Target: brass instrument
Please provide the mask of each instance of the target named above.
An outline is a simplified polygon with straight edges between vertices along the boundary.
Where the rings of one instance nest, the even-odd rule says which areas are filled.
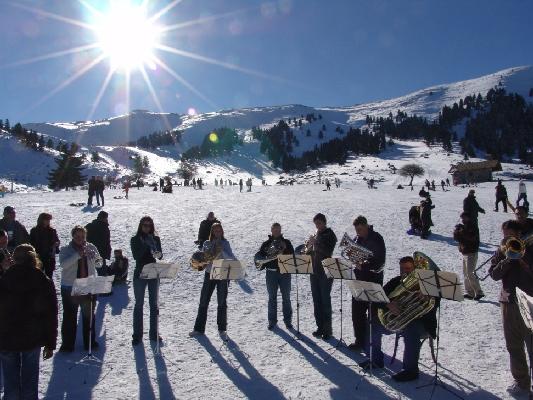
[[[315,245],[311,244],[312,239],[316,239],[317,235],[316,233],[312,235],[304,242],[303,248],[301,250],[301,254],[303,254],[307,255],[312,253],[314,249],[313,246]]]
[[[340,242],[339,247],[342,248],[341,256],[355,265],[359,268],[361,264],[365,261],[369,259],[374,255],[373,252],[362,246],[358,244],[353,240],[351,239],[347,233],[344,233],[343,237]],[[382,272],[382,269],[378,271],[371,271],[378,273]]]
[[[378,317],[383,326],[388,330],[392,332],[400,332],[412,321],[423,316],[432,310],[435,305],[435,298],[421,295],[420,290],[415,270],[403,278],[401,282],[389,295],[390,301],[399,304],[400,312],[397,316],[387,309],[378,309]],[[415,263],[415,269],[437,269],[435,263],[427,256],[420,252],[415,252],[413,256]]]
[[[499,248],[499,251],[496,251],[490,258],[485,261],[478,267],[474,270],[474,274],[480,281],[484,281],[490,276],[490,272],[488,272],[482,277],[477,276],[477,271],[481,269],[485,265],[499,255],[502,254],[505,256],[505,259],[513,259],[517,260],[521,259],[524,255],[527,247],[533,243],[533,234],[531,234],[522,238],[518,238],[513,236],[503,239]]]
[[[273,239],[266,251],[266,255],[261,255],[259,251],[254,257],[254,261],[255,265],[258,270],[263,270],[265,264],[271,261],[276,260],[278,255],[283,253],[286,247],[282,239],[278,237],[277,239]]]
[[[219,257],[222,252],[222,246],[220,242],[216,240],[216,243],[212,242],[209,242],[210,246],[207,248],[193,253],[190,260],[190,264],[193,269],[200,272],[204,270],[211,262]]]

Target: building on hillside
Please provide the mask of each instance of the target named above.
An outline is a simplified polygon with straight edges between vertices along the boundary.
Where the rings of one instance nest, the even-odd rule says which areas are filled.
[[[492,172],[497,171],[502,171],[501,163],[497,160],[486,160],[488,161],[474,162],[461,162],[451,166],[449,173],[453,176],[453,185],[475,183],[492,181]]]

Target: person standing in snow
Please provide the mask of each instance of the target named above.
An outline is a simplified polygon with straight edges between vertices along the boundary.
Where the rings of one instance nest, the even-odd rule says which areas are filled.
[[[110,229],[109,228],[108,213],[104,211],[100,211],[96,219],[86,225],[87,235],[87,241],[96,246],[100,255],[103,259],[103,264],[99,272],[107,276],[107,262],[111,257]]]
[[[155,263],[157,259],[161,259],[163,256],[160,238],[156,235],[154,223],[152,218],[148,216],[144,216],[140,220],[136,234],[131,238],[130,243],[132,254],[136,262],[133,280],[133,288],[135,300],[133,315],[133,324],[132,345],[136,346],[140,344],[143,336],[143,310],[146,288],[148,288],[150,312],[149,337],[151,341],[157,341],[162,342],[162,338],[157,336],[157,320],[159,311],[157,304],[157,279],[141,279],[140,275],[144,266],[151,263]]]
[[[93,197],[94,197],[96,189],[96,180],[95,176],[93,176],[89,179],[88,184],[88,200],[87,204],[88,206],[92,206]]]
[[[523,202],[527,202],[527,195],[525,182],[521,179],[519,182],[518,188],[518,192],[519,194],[516,203],[517,208],[520,204],[519,204],[522,199],[525,201]]]
[[[242,177],[239,181],[239,188],[241,193],[242,193],[243,187],[243,182]]]
[[[59,253],[59,248],[60,242],[56,231],[50,224],[53,215],[46,213],[41,213],[38,218],[37,225],[30,230],[30,242],[35,249],[42,263],[44,273],[51,279],[56,266],[56,254]]]
[[[211,228],[214,223],[221,223],[215,216],[214,212],[210,211],[207,216],[207,218],[200,223],[198,234],[198,238],[195,244],[197,244],[200,250],[203,246],[203,243],[208,240],[211,232]]]
[[[101,265],[101,258],[96,247],[92,244],[86,241],[86,231],[84,227],[80,226],[75,226],[71,232],[72,240],[68,245],[61,248],[59,256],[61,271],[61,295],[63,307],[63,318],[61,331],[62,343],[59,352],[73,352],[75,347],[78,315],[78,309],[81,308],[83,331],[83,341],[85,350],[89,350],[89,340],[91,340],[93,350],[98,349],[98,344],[95,339],[95,325],[94,314],[96,302],[96,296],[91,295],[81,296],[74,296],[71,294],[74,281],[78,278],[85,278],[95,275],[96,271]]]
[[[507,207],[508,197],[507,192],[505,187],[502,183],[501,179],[498,179],[498,182],[496,187],[495,188],[496,193],[495,194],[496,200],[495,205],[495,209],[494,211],[498,212],[498,206],[500,202],[502,202],[504,210],[504,212],[507,212]]]
[[[326,178],[325,182],[326,186],[326,189],[329,191],[331,189],[331,185],[330,182],[328,178]]]
[[[189,334],[190,337],[197,337],[205,334],[205,328],[209,303],[215,288],[217,292],[217,323],[219,334],[223,340],[227,340],[227,300],[229,284],[229,280],[216,280],[211,278],[212,263],[205,268],[204,280],[201,291],[197,315],[193,330]],[[203,245],[202,251],[211,253],[217,259],[235,259],[229,241],[225,239],[223,227],[220,223],[214,223],[211,228],[209,239]]]
[[[6,231],[8,235],[8,250],[13,251],[17,246],[21,244],[30,243],[30,238],[28,233],[25,227],[20,222],[16,220],[16,211],[14,207],[10,206],[6,206],[3,211],[3,217],[0,221],[0,229]]]
[[[383,237],[379,233],[374,230],[373,226],[368,224],[367,218],[363,216],[359,216],[352,222],[357,235],[354,240],[357,244],[373,252],[373,256],[364,261],[355,269],[356,279],[364,281],[373,282],[382,285],[384,276],[383,272],[386,256],[386,249]],[[349,345],[350,349],[355,351],[365,349],[368,342],[367,316],[368,310],[368,302],[356,301],[352,296],[352,321],[354,332],[355,342]],[[377,310],[373,309],[373,313]]]
[[[485,214],[485,210],[480,207],[476,199],[475,194],[475,189],[470,189],[468,195],[463,201],[463,212],[467,213],[472,219],[476,226],[478,225],[478,213],[482,213]]]
[[[465,292],[464,297],[468,299],[480,300],[484,295],[477,277],[474,272],[476,267],[480,242],[479,229],[476,223],[474,222],[469,214],[463,212],[461,215],[462,224],[456,225],[453,235],[454,240],[458,241],[460,253],[463,255],[463,264],[464,284]]]
[[[507,389],[510,394],[517,395],[525,395],[530,391],[531,382],[525,349],[531,344],[531,333],[527,328],[522,318],[516,296],[516,288],[518,287],[531,297],[533,293],[533,246],[529,244],[526,248],[523,258],[515,258],[511,252],[504,253],[501,246],[492,261],[489,273],[493,280],[502,282],[500,298],[500,303],[503,326],[503,332],[507,350],[510,358],[510,368],[514,381]],[[520,224],[516,221],[510,220],[502,223],[503,243],[510,237],[520,238]]]
[[[313,221],[316,228],[316,233],[308,239],[307,246],[312,258],[313,274],[310,275],[311,290],[312,294],[315,320],[318,329],[311,334],[315,337],[327,340],[331,338],[332,332],[332,318],[331,291],[333,283],[333,279],[328,279],[325,274],[322,264],[323,260],[332,256],[337,240],[336,236],[331,228],[327,227],[327,220],[325,214],[319,213],[314,216]]]
[[[291,282],[291,274],[281,274],[277,258],[263,264],[263,267],[266,271],[266,283],[268,295],[268,330],[274,329],[277,323],[277,308],[278,288],[281,292],[283,309],[283,319],[287,329],[292,329],[292,307],[290,298]],[[294,249],[291,242],[283,237],[280,224],[276,222],[271,225],[271,234],[266,241],[262,243],[259,251],[260,255],[264,257],[268,255],[268,251],[273,245],[277,249],[281,249],[281,254],[294,254]]]

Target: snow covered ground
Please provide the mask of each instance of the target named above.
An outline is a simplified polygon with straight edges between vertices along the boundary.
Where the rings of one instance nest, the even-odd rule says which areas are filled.
[[[162,283],[161,292],[161,333],[165,341],[161,356],[155,356],[146,334],[143,345],[131,348],[133,292],[130,284],[116,287],[112,296],[99,299],[96,313],[99,348],[96,354],[104,363],[97,367],[73,366],[84,354],[79,336],[76,352],[70,355],[56,354],[52,360],[43,362],[40,386],[41,396],[47,399],[204,399],[208,398],[227,399],[252,398],[257,399],[428,399],[431,389],[414,389],[419,384],[427,383],[431,379],[433,366],[427,344],[422,347],[420,364],[422,375],[417,383],[396,384],[389,375],[401,367],[399,361],[372,377],[365,377],[356,391],[362,372],[356,365],[363,357],[342,348],[329,357],[330,349],[340,335],[340,285],[336,281],[332,290],[335,340],[324,342],[310,336],[315,328],[309,278],[299,278],[301,309],[300,327],[307,340],[294,341],[290,332],[281,328],[272,332],[267,331],[267,297],[264,274],[253,267],[253,256],[266,236],[273,221],[280,221],[285,234],[295,245],[303,242],[314,230],[312,219],[315,213],[322,211],[339,239],[345,231],[354,234],[351,220],[361,213],[385,238],[387,253],[385,281],[398,274],[398,259],[417,250],[425,252],[444,270],[461,273],[461,257],[451,236],[469,188],[453,188],[449,191],[431,193],[435,205],[433,234],[428,241],[407,234],[409,206],[419,202],[418,191],[395,189],[397,176],[388,174],[389,184],[378,185],[378,190],[369,190],[361,181],[354,181],[327,192],[322,185],[307,185],[254,187],[252,193],[239,193],[238,187],[215,188],[211,183],[202,191],[180,187],[172,194],[153,193],[149,188],[130,190],[130,200],[116,198],[123,194],[117,190],[106,190],[106,210],[110,215],[113,248],[122,248],[133,264],[128,243],[142,215],[152,215],[161,238],[166,260],[177,260],[182,267],[176,281]],[[452,389],[467,399],[493,399],[508,398],[505,390],[511,379],[497,300],[500,286],[489,279],[482,284],[487,296],[483,301],[443,302],[440,363],[441,379]],[[205,338],[198,340],[187,337],[195,319],[203,276],[189,268],[188,260],[193,251],[198,225],[208,212],[213,210],[221,221],[235,254],[248,265],[248,276],[244,281],[231,284],[228,300],[228,334],[231,339],[229,349],[223,346],[216,329],[216,296],[212,299]],[[51,193],[17,193],[0,200],[0,209],[9,204],[17,207],[19,220],[29,228],[34,225],[40,211],[52,212],[62,243],[67,244],[70,230],[75,224],[85,224],[97,216],[98,208],[73,207],[68,204],[86,202],[86,193],[81,191]],[[493,212],[494,182],[476,187],[479,202],[488,213],[480,216],[481,249],[480,262],[488,258],[500,239],[499,225],[513,215]],[[344,290],[344,340],[353,341],[349,293]],[[435,159],[435,179],[445,177],[444,165]],[[512,201],[517,195],[517,182],[507,182],[507,188]],[[384,353],[392,355],[393,336],[384,339]],[[449,399],[451,395],[438,387],[434,399]],[[293,280],[293,306],[295,311],[295,284]],[[527,182],[528,191],[533,193],[533,185]]]

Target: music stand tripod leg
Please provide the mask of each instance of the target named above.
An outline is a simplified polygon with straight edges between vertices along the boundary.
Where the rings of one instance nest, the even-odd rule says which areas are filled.
[[[373,375],[373,349],[372,326],[372,302],[368,301],[369,308],[368,312],[369,336],[369,366],[368,373],[371,378]],[[358,389],[366,374],[367,373],[363,373],[361,376],[359,381],[355,389],[358,390]],[[366,291],[365,294],[366,296]]]
[[[160,355],[160,349],[159,330],[159,319],[160,315],[159,306],[159,301],[160,279],[160,272],[161,271],[157,270],[156,287],[156,305],[157,309],[156,328],[156,348],[155,355]]]
[[[435,366],[434,377],[429,383],[421,385],[416,387],[416,389],[424,388],[432,385],[432,390],[429,399],[431,400],[436,390],[437,386],[442,388],[444,390],[458,398],[463,400],[465,399],[449,388],[443,383],[438,374],[439,345],[440,337],[440,306],[437,311],[437,318],[436,345],[437,345],[435,357]]]

